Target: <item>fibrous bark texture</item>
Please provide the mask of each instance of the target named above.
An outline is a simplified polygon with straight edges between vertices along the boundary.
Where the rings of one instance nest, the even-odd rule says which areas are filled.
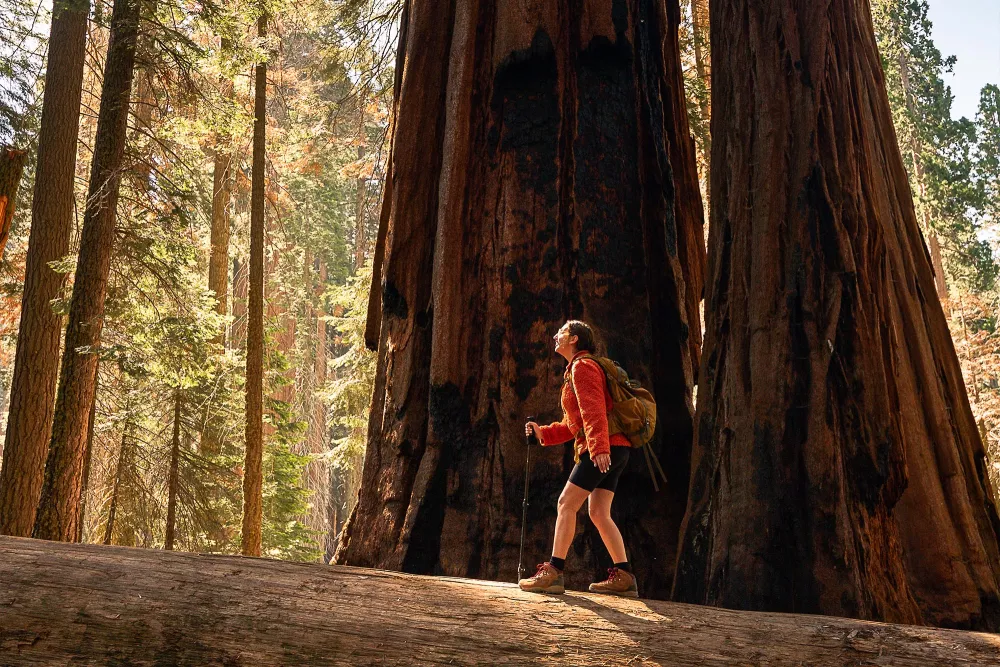
[[[225,665],[233,667],[264,665],[513,665],[727,667],[734,665],[778,667],[855,667],[865,665],[976,667],[1000,662],[1000,639],[991,634],[902,626],[827,617],[743,612],[571,592],[559,597],[520,592],[514,585],[462,579],[420,577],[384,571],[114,547],[41,543],[31,540],[0,537],[0,653],[5,665]]]
[[[245,438],[246,442],[243,487],[242,554],[252,556],[259,556],[261,552],[262,530],[263,450],[263,389],[264,333],[263,329],[264,297],[265,158],[266,120],[266,63],[256,64],[251,196],[250,254],[249,260],[246,365],[246,421]],[[262,14],[257,23],[258,35],[262,40],[266,34],[267,16]]]
[[[214,293],[216,300],[216,312],[223,317],[227,314],[228,280],[229,274],[230,208],[232,188],[232,159],[226,148],[216,148],[213,163],[213,198],[211,218],[210,253],[208,287]],[[225,330],[224,327],[216,343],[224,344]]]
[[[169,550],[173,549],[176,536],[176,511],[179,489],[179,463],[180,457],[182,393],[179,389],[175,391],[174,401],[173,430],[171,442],[171,451],[167,483],[168,497],[164,549]]]
[[[27,154],[24,151],[5,146],[0,146],[0,258],[2,258],[5,250],[14,216],[17,192],[19,187]]]
[[[74,207],[74,181],[89,1],[58,2],[53,9],[40,125],[31,223],[21,310],[2,469],[0,473],[0,534],[27,536],[31,534],[43,482],[45,462],[51,434],[59,359],[61,319],[50,306],[62,288],[66,276],[55,271],[49,264],[68,254]]]
[[[52,436],[34,531],[36,537],[67,541],[75,539],[80,515],[80,497],[92,403],[95,397],[98,359],[112,249],[114,245],[116,209],[121,178],[139,19],[139,0],[115,0],[113,11],[90,178],[62,362]]]
[[[867,0],[718,0],[712,3],[714,145],[705,346],[701,373],[691,489],[673,595],[679,600],[747,609],[821,613],[952,626],[997,628],[998,521],[984,456],[918,224],[894,132]]]
[[[379,334],[379,362],[360,497],[337,554],[337,562],[499,579],[516,577],[525,469],[524,419],[531,414],[558,420],[563,363],[552,351],[551,336],[567,318],[579,317],[596,326],[610,355],[655,391],[662,420],[656,447],[673,477],[670,491],[656,496],[639,456],[626,473],[614,510],[647,595],[667,595],[687,480],[692,414],[692,386],[699,348],[698,304],[704,255],[701,210],[692,142],[687,126],[677,39],[677,1],[612,0],[512,3],[477,0],[447,4],[410,0],[404,9],[397,84],[398,116],[375,261],[381,309],[370,314],[368,334]],[[526,552],[539,559],[548,556],[558,497],[573,461],[568,447],[533,452]],[[589,582],[607,557],[596,530],[586,522],[571,554],[570,584]]]

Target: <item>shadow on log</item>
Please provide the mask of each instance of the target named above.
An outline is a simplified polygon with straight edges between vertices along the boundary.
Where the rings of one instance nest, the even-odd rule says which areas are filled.
[[[0,539],[0,664],[5,665],[313,665],[678,665],[887,665],[906,666],[999,664],[1000,638],[993,635],[824,617],[732,611],[673,603],[622,599],[572,592],[560,597],[522,593],[513,584],[408,575],[375,570],[114,547],[57,543],[6,537]]]

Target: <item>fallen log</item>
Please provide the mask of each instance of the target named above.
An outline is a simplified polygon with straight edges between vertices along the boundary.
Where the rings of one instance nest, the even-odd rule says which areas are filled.
[[[424,577],[367,569],[89,545],[77,545],[0,536],[0,665],[429,665],[823,665],[959,666],[1000,664],[1000,636],[816,616],[741,612],[666,602],[622,599],[572,592],[560,597],[525,594],[511,584],[439,577]]]

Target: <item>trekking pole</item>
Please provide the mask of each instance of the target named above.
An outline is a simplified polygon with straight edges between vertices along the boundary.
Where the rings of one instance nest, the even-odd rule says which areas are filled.
[[[523,556],[526,525],[526,517],[528,505],[528,494],[530,475],[530,453],[532,444],[536,439],[533,431],[526,435],[525,487],[522,509],[522,524],[520,540],[520,547],[518,569],[518,579],[523,578],[525,573],[523,566]],[[533,422],[536,418],[532,416],[527,419],[528,422]]]

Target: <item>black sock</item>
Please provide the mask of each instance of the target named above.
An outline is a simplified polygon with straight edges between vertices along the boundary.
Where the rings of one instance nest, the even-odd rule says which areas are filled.
[[[631,566],[627,561],[619,563],[615,563],[614,566],[616,568],[632,574]]]
[[[565,558],[559,558],[552,556],[549,561],[551,565],[560,571],[564,570],[565,564]]]

